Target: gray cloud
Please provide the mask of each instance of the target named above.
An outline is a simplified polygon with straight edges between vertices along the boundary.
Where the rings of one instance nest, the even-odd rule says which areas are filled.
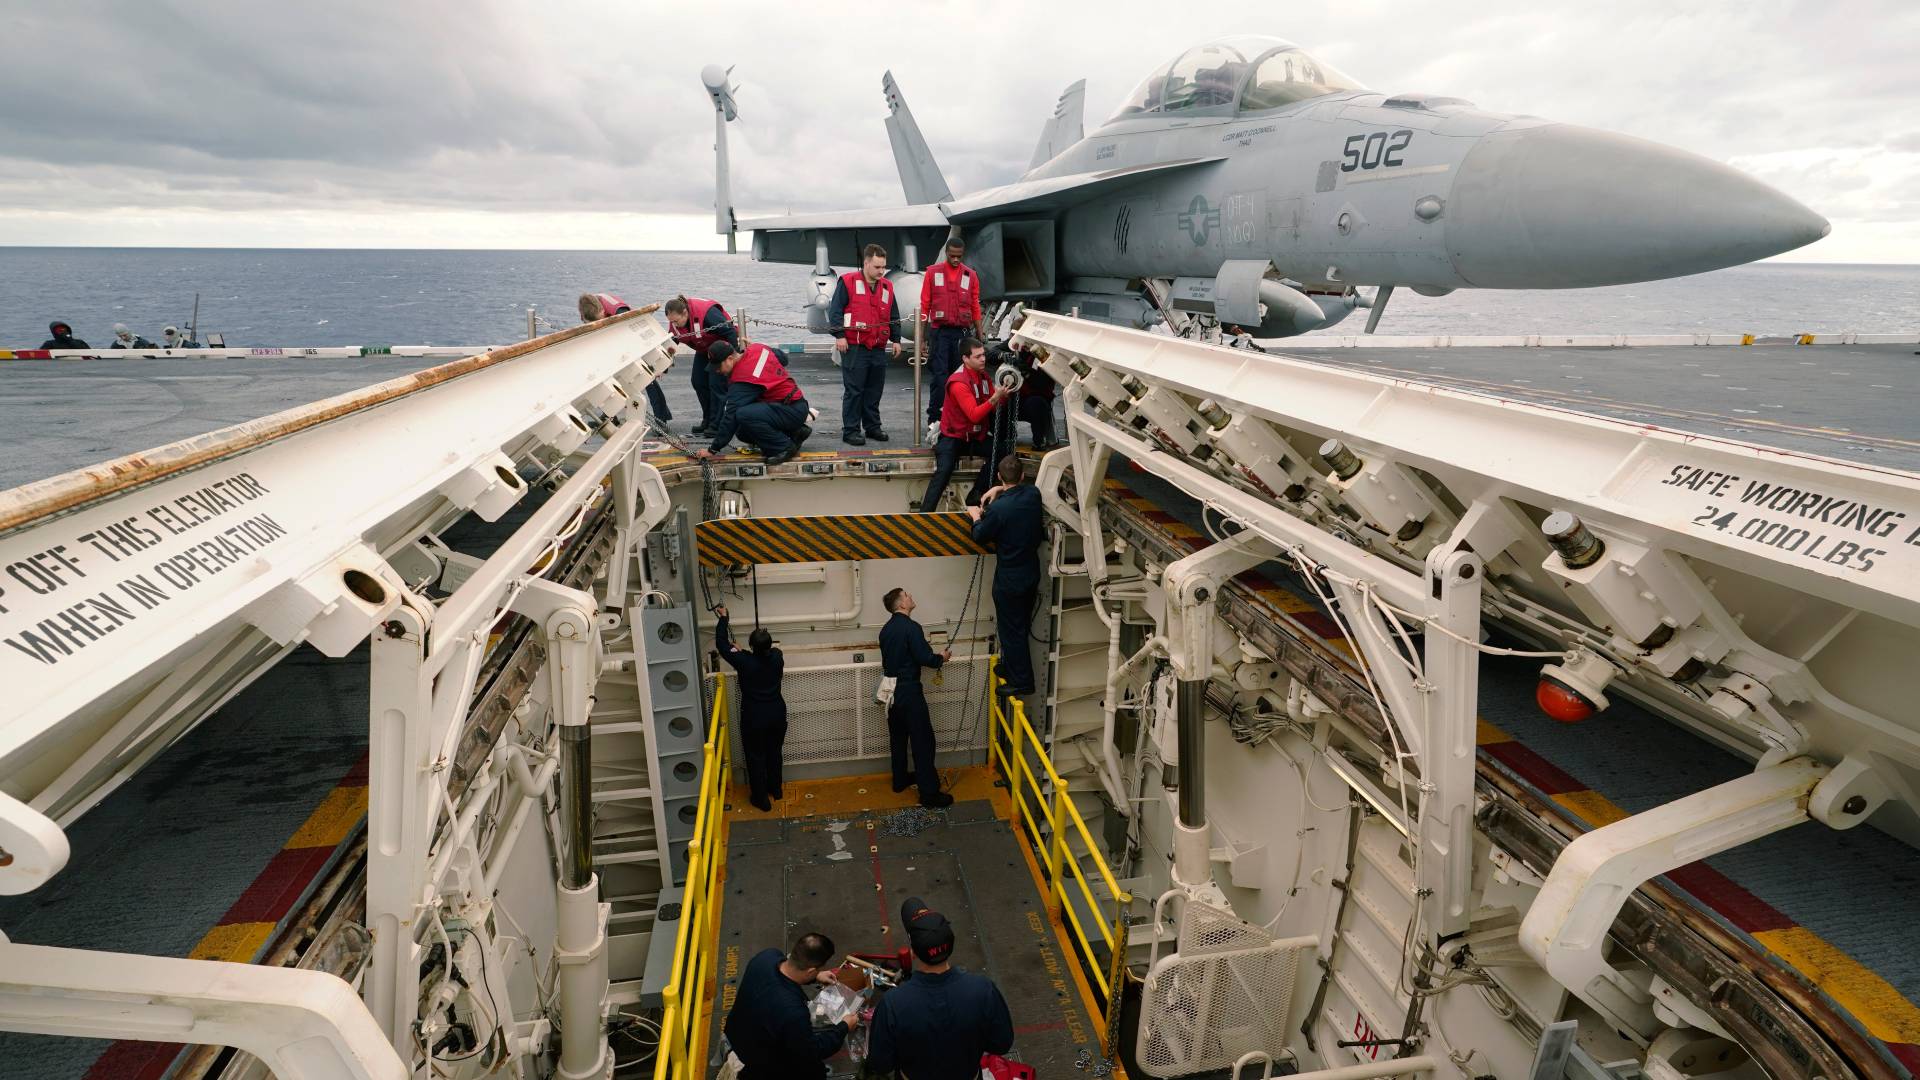
[[[1061,87],[1086,76],[1089,124],[1097,124],[1139,77],[1187,43],[1234,31],[1286,35],[1377,89],[1446,92],[1486,106],[1625,131],[1752,167],[1830,217],[1834,205],[1877,217],[1920,200],[1909,156],[1920,149],[1911,50],[1920,35],[1920,5],[1894,0],[1841,4],[1779,0],[1687,6],[1649,0],[1578,6],[1440,0],[1415,7],[1381,0],[1340,5],[1185,10],[1171,27],[1164,2],[1036,5],[1008,0],[898,4],[876,20],[861,5],[564,3],[531,7],[500,0],[418,3],[351,0],[312,5],[85,0],[54,7],[16,3],[0,14],[0,34],[15,45],[0,72],[0,204],[22,211],[407,209],[705,212],[712,204],[711,111],[696,82],[703,63],[736,63],[743,117],[734,127],[735,198],[744,213],[893,204],[901,199],[881,123],[880,72],[892,68],[957,192],[1014,179]],[[1892,153],[1902,164],[1895,176],[1863,174],[1861,163]]]

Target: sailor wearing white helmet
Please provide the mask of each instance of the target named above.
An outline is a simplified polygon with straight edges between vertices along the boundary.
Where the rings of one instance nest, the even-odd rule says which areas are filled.
[[[114,340],[109,348],[116,349],[151,349],[156,347],[153,342],[130,331],[124,323],[117,323],[113,326]]]

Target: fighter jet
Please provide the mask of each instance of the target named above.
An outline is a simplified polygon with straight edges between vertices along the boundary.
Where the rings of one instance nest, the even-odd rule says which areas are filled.
[[[1371,333],[1396,286],[1434,297],[1460,288],[1531,289],[1594,287],[1669,278],[1737,265],[1801,247],[1830,231],[1825,219],[1783,193],[1716,161],[1632,137],[1532,117],[1490,113],[1458,98],[1373,92],[1287,40],[1241,35],[1188,48],[1148,75],[1100,128],[1083,133],[1084,80],[1067,88],[1044,126],[1027,173],[1014,183],[954,198],[890,73],[883,77],[889,134],[907,201],[905,206],[737,220],[737,228],[752,231],[755,260],[812,265],[808,325],[822,333],[836,265],[852,267],[869,241],[888,248],[902,313],[919,295],[918,272],[951,234],[964,237],[986,299],[1009,300],[1132,326],[1199,319],[1271,339],[1337,324],[1357,307],[1371,307]],[[718,111],[717,228],[736,228],[725,166],[725,122],[736,114],[726,72],[711,66],[702,75]]]

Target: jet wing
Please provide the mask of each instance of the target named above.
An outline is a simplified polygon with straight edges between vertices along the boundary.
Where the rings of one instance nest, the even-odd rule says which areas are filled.
[[[783,231],[946,227],[950,223],[968,224],[1008,214],[1057,209],[1076,204],[1092,196],[1147,177],[1195,168],[1225,160],[1221,157],[1185,159],[1021,182],[988,189],[944,203],[836,211],[739,220],[737,227],[744,231]]]
[[[825,212],[775,217],[744,219],[738,221],[737,228],[744,231],[774,231],[946,227],[949,219],[935,203],[903,206]]]
[[[1073,174],[1016,183],[986,190],[942,204],[948,219],[957,224],[969,224],[1010,214],[1059,209],[1080,203],[1109,189],[1121,187],[1147,177],[1191,169],[1225,160],[1217,157],[1190,158],[1103,171]]]

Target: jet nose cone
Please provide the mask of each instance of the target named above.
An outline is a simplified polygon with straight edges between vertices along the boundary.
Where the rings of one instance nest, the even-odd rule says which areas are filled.
[[[1681,276],[1741,264],[1801,247],[1826,235],[1830,227],[1824,219],[1790,197],[1734,169],[1693,154],[1630,137],[1564,124],[1506,128],[1483,137],[1461,164],[1447,212],[1446,243],[1457,272],[1474,286],[1492,288],[1563,288],[1601,286]]]

